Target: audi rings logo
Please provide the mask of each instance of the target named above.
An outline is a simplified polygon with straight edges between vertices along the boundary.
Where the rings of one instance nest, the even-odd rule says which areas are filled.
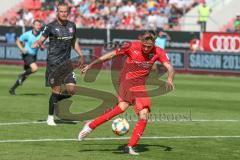
[[[238,36],[225,36],[213,35],[215,36],[211,37],[209,44],[212,51],[217,52],[240,52],[240,37]]]

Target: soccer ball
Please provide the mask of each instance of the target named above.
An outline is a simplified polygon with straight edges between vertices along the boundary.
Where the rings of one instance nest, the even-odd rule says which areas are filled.
[[[127,120],[123,118],[117,118],[113,121],[112,126],[112,131],[117,135],[121,136],[125,134],[129,131],[129,124]]]

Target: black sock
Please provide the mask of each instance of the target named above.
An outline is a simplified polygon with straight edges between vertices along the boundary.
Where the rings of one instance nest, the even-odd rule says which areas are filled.
[[[26,77],[27,76],[31,74],[32,73],[31,68],[29,68],[25,70],[26,71],[22,73],[22,76]]]
[[[58,97],[58,101],[60,101],[64,99],[70,98],[72,96],[70,95],[63,95],[59,94]]]
[[[28,75],[30,75],[32,73],[31,68],[26,69],[21,75],[20,73],[20,75],[16,82],[15,83],[11,88],[11,90],[14,90],[26,80]]]
[[[54,113],[54,109],[56,103],[57,105],[57,102],[64,99],[69,98],[72,96],[70,95],[64,95],[53,93],[52,94],[49,100],[49,115],[53,115]]]
[[[20,85],[18,79],[11,88],[11,90],[14,90]]]
[[[27,78],[29,74],[30,75],[32,73],[31,68],[26,69],[22,74],[21,73],[18,80],[21,85]]]
[[[55,105],[58,101],[58,96],[59,94],[52,93],[52,94],[49,100],[49,115],[53,115],[54,113],[54,107]]]

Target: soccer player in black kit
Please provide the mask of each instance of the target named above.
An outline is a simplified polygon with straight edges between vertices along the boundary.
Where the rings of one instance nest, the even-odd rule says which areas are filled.
[[[56,20],[48,24],[45,28],[42,35],[38,41],[36,41],[32,47],[35,48],[41,46],[45,40],[49,37],[49,43],[47,60],[46,77],[46,86],[51,86],[52,90],[52,93],[49,100],[49,114],[47,120],[47,124],[51,126],[56,126],[54,119],[54,105],[59,101],[63,99],[71,97],[75,92],[75,88],[76,84],[75,75],[74,73],[68,74],[64,81],[59,83],[57,79],[50,78],[53,73],[65,62],[70,59],[71,51],[71,47],[78,53],[79,57],[80,64],[84,63],[83,62],[83,55],[80,47],[76,39],[76,27],[75,23],[68,21],[69,9],[68,5],[64,3],[60,3],[57,7],[57,16]],[[63,83],[66,87],[66,90],[64,91],[61,90],[61,86]]]

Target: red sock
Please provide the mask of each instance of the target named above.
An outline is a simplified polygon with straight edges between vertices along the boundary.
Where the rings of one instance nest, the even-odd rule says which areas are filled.
[[[143,119],[139,119],[139,120],[135,126],[134,131],[133,129],[132,135],[129,141],[128,146],[131,146],[132,147],[136,145],[142,135],[147,124],[147,120]]]
[[[94,120],[89,124],[89,127],[92,129],[94,129],[98,126],[109,120],[118,115],[124,112],[123,110],[122,112],[122,110],[118,105],[116,106],[110,111],[100,116]]]

